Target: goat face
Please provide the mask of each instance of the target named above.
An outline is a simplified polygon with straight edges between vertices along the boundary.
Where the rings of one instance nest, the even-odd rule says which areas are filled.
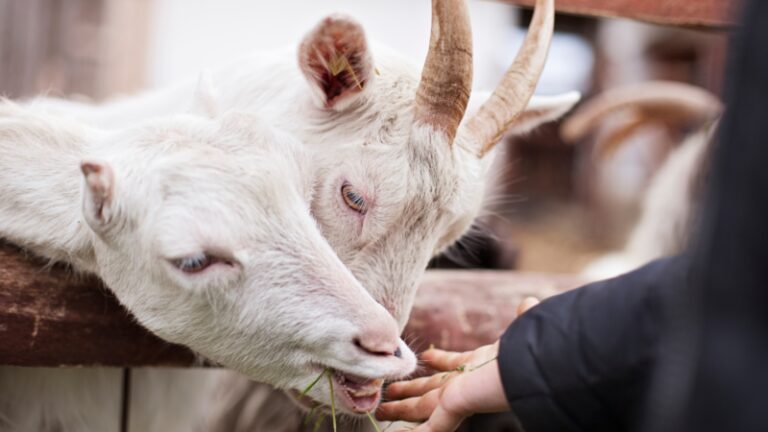
[[[528,103],[545,60],[553,23],[553,1],[540,0],[528,40],[517,60],[497,90],[476,113],[459,127],[468,104],[472,69],[471,44],[466,6],[462,0],[433,1],[433,30],[428,57],[420,78],[400,59],[387,55],[375,60],[370,53],[361,27],[349,18],[336,16],[327,18],[306,36],[299,49],[299,66],[310,86],[313,103],[299,105],[309,113],[306,128],[297,132],[313,151],[317,186],[311,207],[322,232],[339,256],[372,295],[393,314],[401,328],[405,326],[415,294],[416,284],[430,258],[463,235],[481,208],[485,174],[491,158],[485,155],[508,129],[521,133],[565,113],[579,99],[577,94],[535,99]]]
[[[231,113],[218,121],[189,117],[159,121],[116,134],[101,134],[91,156],[80,165],[84,175],[83,214],[93,233],[98,274],[142,324],[166,340],[187,345],[216,362],[231,367],[251,377],[284,388],[301,389],[324,369],[332,369],[338,380],[354,379],[376,387],[374,394],[349,393],[345,407],[350,411],[369,411],[378,401],[379,378],[396,378],[409,374],[415,366],[415,356],[399,338],[399,329],[390,314],[372,298],[344,266],[317,229],[308,207],[313,187],[306,174],[311,167],[294,140],[269,129],[251,115]],[[329,403],[328,395],[317,388],[315,399]]]
[[[312,202],[312,212],[325,236],[341,259],[369,292],[396,317],[401,328],[405,326],[416,290],[417,283],[431,257],[449,245],[465,232],[480,209],[483,195],[483,175],[485,167],[482,161],[458,147],[451,148],[426,127],[401,137],[386,136],[379,140],[341,150],[344,154],[329,151],[315,155],[315,161],[320,160],[315,193]]]

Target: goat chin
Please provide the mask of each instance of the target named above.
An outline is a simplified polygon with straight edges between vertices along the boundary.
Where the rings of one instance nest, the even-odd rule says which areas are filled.
[[[252,381],[235,372],[219,376],[220,381],[213,395],[213,404],[205,423],[205,432],[251,432],[256,431],[295,432],[300,430],[312,430],[316,417],[308,419],[306,409],[299,407],[290,396],[265,384]],[[346,417],[342,415],[337,418],[340,430],[351,432],[373,432],[376,431],[367,419]],[[399,430],[411,424],[399,422],[391,426],[382,426],[395,430]],[[308,425],[303,429],[301,424]],[[327,418],[325,424],[329,423]]]

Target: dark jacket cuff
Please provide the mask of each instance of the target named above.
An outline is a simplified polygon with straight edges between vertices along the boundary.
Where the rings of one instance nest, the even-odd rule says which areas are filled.
[[[658,261],[622,277],[589,285],[548,299],[527,312],[514,322],[501,338],[498,363],[503,386],[510,406],[527,432],[558,431],[610,431],[626,429],[643,403],[663,325],[663,296],[681,282],[682,264],[673,259]]]

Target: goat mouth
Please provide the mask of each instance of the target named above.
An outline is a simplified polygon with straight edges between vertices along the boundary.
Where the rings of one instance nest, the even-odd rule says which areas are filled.
[[[382,389],[384,381],[381,379],[371,379],[343,373],[339,371],[334,371],[332,376],[334,383],[334,393],[338,400],[350,411],[361,414],[372,412],[376,409],[381,399]]]
[[[333,382],[334,397],[336,408],[355,414],[364,414],[372,412],[377,408],[381,398],[384,379],[374,379],[362,377],[346,373],[333,369],[327,369]],[[321,409],[330,413],[330,406],[321,403],[308,396],[302,396],[297,390],[291,390],[289,393],[296,402],[304,408],[314,410]]]

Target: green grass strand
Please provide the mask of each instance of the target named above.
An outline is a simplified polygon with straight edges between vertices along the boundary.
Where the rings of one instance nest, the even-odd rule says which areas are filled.
[[[318,432],[323,423],[325,419],[325,416],[320,414],[315,422],[313,429],[313,432]]]
[[[333,432],[337,432],[336,414],[335,403],[334,391],[332,375],[329,371],[325,371],[328,373],[326,374],[330,389],[331,411]]]
[[[301,393],[301,397],[304,397],[320,380],[325,375],[327,370],[323,370],[318,376],[318,377],[313,380]]]
[[[378,423],[370,412],[366,412],[366,414],[374,428],[376,432],[382,432],[378,424]]]

